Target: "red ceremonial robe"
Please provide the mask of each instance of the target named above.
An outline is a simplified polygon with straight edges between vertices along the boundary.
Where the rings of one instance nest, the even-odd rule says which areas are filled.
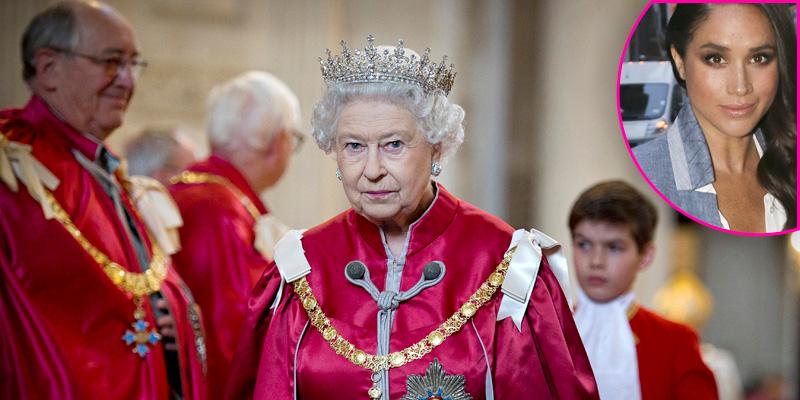
[[[22,183],[16,193],[0,182],[0,340],[0,399],[168,399],[170,395],[163,349],[159,341],[143,359],[121,340],[123,333],[131,327],[135,306],[131,296],[114,285],[101,268],[56,219],[46,220],[40,204],[31,197]],[[34,156],[61,181],[53,194],[85,237],[112,260],[131,271],[140,272],[135,251],[109,197],[93,176],[77,162],[70,149],[75,149],[93,161],[99,144],[55,117],[43,101],[34,95],[24,109],[0,111],[0,131],[12,141],[30,145]],[[186,399],[205,399],[205,379],[200,355],[202,342],[199,320],[193,327],[188,315],[189,297],[178,275],[170,268],[161,290],[176,324],[183,392]],[[156,327],[151,301],[145,301],[146,320],[152,328]],[[129,210],[133,209],[129,199],[123,194],[123,202]],[[140,219],[135,217],[140,232],[147,232]],[[144,240],[149,252],[151,244],[146,234]]]
[[[379,228],[351,209],[303,234],[302,244],[312,269],[307,279],[322,309],[342,336],[363,350],[375,354],[377,347],[377,304],[365,290],[348,282],[344,270],[346,263],[360,259],[368,268],[373,282],[380,290],[386,286],[387,268],[402,269],[400,290],[408,290],[420,279],[425,265],[434,260],[442,261],[447,269],[442,281],[399,305],[391,325],[389,351],[398,351],[422,339],[449,317],[474,293],[500,262],[511,241],[513,229],[502,221],[456,198],[438,186],[438,194],[424,215],[410,227],[405,264],[389,264]],[[597,399],[593,375],[568,305],[556,278],[543,257],[520,333],[510,318],[496,321],[501,295],[500,291],[476,313],[474,318],[425,357],[389,371],[389,399],[399,399],[406,391],[406,381],[409,375],[423,375],[431,362],[438,359],[447,375],[464,375],[467,392],[476,400],[485,399],[488,367],[496,399]],[[283,285],[281,296],[274,309],[269,309],[282,287],[279,272],[273,262],[254,289],[227,392],[229,398],[292,399],[296,392],[298,399],[348,399],[367,398],[371,373],[336,354],[313,326],[307,325],[308,318],[290,285]]]
[[[714,375],[702,360],[697,335],[687,326],[667,320],[644,308],[639,307],[630,320],[631,329],[637,342],[636,347],[641,391],[643,400],[677,399],[716,400],[718,396]]]
[[[170,190],[181,212],[184,224],[179,230],[182,249],[173,258],[176,268],[191,289],[198,303],[203,308],[207,335],[209,392],[212,398],[222,398],[229,374],[230,366],[247,308],[247,302],[253,287],[269,263],[254,247],[255,234],[253,229],[255,221],[235,193],[225,186],[216,183],[178,184],[171,185]],[[194,164],[188,171],[208,173],[224,177],[249,198],[263,215],[268,211],[240,172],[224,159],[212,155],[208,160]]]

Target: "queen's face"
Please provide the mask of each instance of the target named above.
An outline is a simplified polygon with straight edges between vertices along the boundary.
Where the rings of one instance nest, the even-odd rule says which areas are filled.
[[[688,44],[683,59],[673,47],[672,52],[679,73],[686,82],[687,91],[695,114],[705,135],[720,135],[731,138],[741,138],[751,134],[757,124],[769,109],[775,97],[779,81],[776,42],[769,20],[755,5],[714,5],[707,18],[699,24],[691,40]]]
[[[344,191],[353,209],[374,223],[389,229],[398,228],[403,230],[423,213],[433,198],[430,174],[432,161],[438,158],[438,150],[425,139],[418,129],[414,116],[408,111],[391,103],[374,100],[356,100],[346,105],[341,113],[336,126],[335,151],[338,166],[341,171]]]

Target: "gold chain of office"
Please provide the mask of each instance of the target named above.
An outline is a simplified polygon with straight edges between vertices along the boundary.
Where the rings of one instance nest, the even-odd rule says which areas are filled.
[[[55,219],[62,224],[65,228],[78,243],[94,260],[102,269],[111,281],[120,289],[131,294],[137,299],[160,290],[161,285],[167,274],[167,266],[165,257],[156,244],[152,246],[153,252],[149,267],[144,273],[137,273],[128,271],[115,262],[111,261],[109,257],[91,243],[82,233],[73,222],[66,211],[49,191],[45,190],[44,195],[46,199],[51,205],[54,212]]]
[[[499,287],[503,284],[511,260],[516,246],[506,252],[501,262],[477,290],[462,306],[438,327],[418,342],[401,350],[384,355],[374,355],[358,348],[343,337],[339,333],[332,325],[330,320],[322,310],[305,277],[293,282],[294,291],[298,296],[305,311],[311,323],[335,352],[355,365],[368,369],[375,373],[385,370],[401,367],[412,361],[420,359],[444,342],[448,337],[457,332],[474,316],[481,307],[491,299]]]
[[[249,198],[227,178],[214,174],[189,171],[184,171],[180,174],[170,178],[170,182],[174,184],[180,183],[187,184],[212,183],[220,185],[226,188],[235,194],[251,216],[255,219],[258,219],[262,214]]]

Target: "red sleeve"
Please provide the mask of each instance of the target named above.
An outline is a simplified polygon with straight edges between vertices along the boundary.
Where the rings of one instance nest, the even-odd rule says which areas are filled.
[[[285,303],[288,297],[288,285],[281,286],[281,278],[275,263],[272,262],[254,288],[247,304],[247,314],[242,327],[241,334],[235,342],[236,353],[232,363],[225,398],[238,399],[253,399],[257,374],[259,370],[262,351],[273,314],[271,307],[279,291],[283,289],[283,296],[282,303]]]
[[[716,382],[713,373],[703,362],[698,339],[696,333],[686,328],[683,333],[682,345],[676,348],[677,352],[674,362],[674,366],[676,387],[674,393],[674,398],[679,399],[690,398],[700,400],[714,400],[718,399],[718,394]]]
[[[9,200],[7,188],[0,181],[0,398],[7,399],[48,398],[60,398],[67,399],[75,397],[74,386],[70,384],[74,379],[61,361],[61,349],[56,342],[49,337],[46,322],[40,317],[35,304],[26,293],[24,283],[27,273],[24,266],[19,264],[19,255],[15,248],[24,244],[19,241],[25,240],[25,236],[14,234],[15,230],[24,228],[18,225],[14,226],[10,215],[16,212],[24,215],[22,208],[14,199]],[[52,251],[52,245],[45,244],[41,248],[46,251]],[[25,192],[25,187],[21,186],[19,191]],[[29,221],[40,221],[30,217]],[[27,215],[35,215],[32,210]]]
[[[510,398],[522,387],[529,387],[531,398],[586,399],[599,399],[596,384],[589,362],[566,299],[556,278],[550,269],[546,259],[543,259],[520,332],[509,318],[499,322],[495,365],[496,369],[496,380],[505,384],[495,384],[496,397],[500,399]]]

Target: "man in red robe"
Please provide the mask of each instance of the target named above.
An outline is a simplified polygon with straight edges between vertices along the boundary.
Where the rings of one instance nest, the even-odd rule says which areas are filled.
[[[204,351],[200,313],[186,288],[155,241],[151,240],[125,189],[128,183],[119,168],[120,160],[104,146],[103,140],[121,124],[139,72],[144,66],[130,24],[112,8],[99,2],[58,3],[34,17],[23,37],[24,76],[34,95],[24,108],[0,111],[0,310],[0,398],[59,399],[97,398],[130,399],[205,398]]]
[[[652,262],[655,250],[652,240],[657,221],[656,208],[636,190],[624,182],[611,181],[598,184],[588,189],[576,200],[569,218],[569,225],[572,233],[574,262],[580,288],[575,320],[594,370],[601,398],[651,399],[718,399],[717,388],[713,374],[703,362],[696,333],[687,326],[669,321],[638,305],[631,290],[637,273]]]
[[[209,100],[208,130],[212,155],[207,159],[190,166],[187,171],[173,178],[170,190],[182,214],[184,225],[180,230],[182,249],[174,258],[176,267],[191,289],[204,312],[207,330],[209,389],[212,398],[223,398],[231,362],[247,306],[247,300],[254,285],[272,259],[272,246],[287,229],[271,215],[257,195],[276,183],[286,170],[292,151],[298,144],[300,114],[298,99],[286,85],[271,74],[253,71],[244,74],[215,88]]]

